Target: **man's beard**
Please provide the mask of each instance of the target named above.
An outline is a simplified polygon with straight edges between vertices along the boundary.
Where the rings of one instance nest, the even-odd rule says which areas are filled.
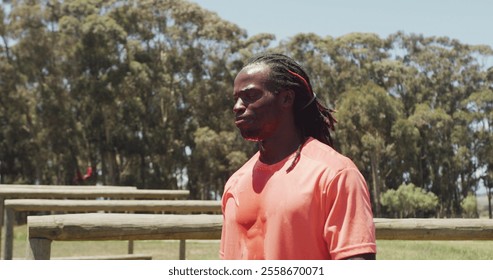
[[[261,134],[259,129],[248,129],[244,130],[240,130],[240,132],[242,136],[245,140],[256,142],[261,141],[262,139]]]

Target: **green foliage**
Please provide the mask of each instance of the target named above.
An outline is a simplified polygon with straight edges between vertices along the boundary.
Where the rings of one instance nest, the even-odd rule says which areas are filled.
[[[85,1],[71,0],[67,1],[13,1],[9,15],[2,14],[1,36],[5,45],[1,48],[0,58],[2,110],[0,114],[6,127],[0,138],[0,178],[2,183],[22,183],[60,184],[91,183],[136,185],[142,188],[186,188],[186,182],[204,186],[212,181],[195,182],[204,169],[190,164],[193,156],[201,153],[193,136],[198,127],[207,126],[214,130],[233,132],[232,123],[223,121],[232,117],[228,108],[231,97],[226,95],[233,78],[231,71],[237,66],[233,51],[242,45],[239,40],[246,36],[243,30],[194,4],[186,1]],[[214,178],[212,187],[217,190],[219,182],[214,176],[225,177],[242,157],[231,157],[250,150],[222,152],[216,156],[229,157],[232,165],[219,166],[220,173],[205,171]],[[91,182],[73,181],[77,173],[84,172],[87,166],[92,166],[97,177]],[[208,163],[222,162],[219,158]],[[214,170],[215,166],[209,164],[208,169]]]
[[[368,179],[371,179],[371,184],[372,194],[374,198],[378,198],[381,191],[385,190],[387,185],[386,179],[384,174],[388,174],[392,172],[396,164],[395,150],[398,143],[395,143],[392,138],[392,126],[400,117],[400,103],[394,98],[388,95],[384,89],[372,83],[370,83],[361,87],[353,88],[344,93],[340,100],[339,111],[336,115],[339,121],[336,133],[336,138],[341,145],[342,152],[352,158],[357,159],[357,163]],[[380,206],[377,200],[374,200],[374,211],[378,217],[380,214]],[[395,182],[389,182],[391,185]]]
[[[476,191],[482,183],[490,195],[493,188],[493,70],[483,63],[493,56],[492,46],[471,46],[447,37],[434,37],[398,32],[385,38],[366,33],[352,33],[336,38],[301,33],[272,47],[275,37],[271,34],[252,34],[191,2],[180,0],[110,1],[96,0],[36,1],[16,0],[0,6],[0,183],[81,184],[93,183],[135,185],[142,188],[188,188],[195,198],[217,198],[221,193],[225,181],[257,148],[241,139],[232,121],[232,84],[245,59],[258,52],[279,51],[292,56],[307,68],[314,90],[320,100],[336,110],[337,125],[334,134],[336,148],[353,159],[368,180],[376,216],[381,215],[380,195],[406,182],[413,182],[418,187],[438,196],[438,215],[445,217],[462,216],[461,199]],[[89,165],[95,170],[92,181],[73,181],[79,171],[83,173]]]
[[[190,179],[196,182],[191,189],[193,195],[202,199],[208,199],[215,198],[220,192],[219,186],[223,186],[230,175],[244,163],[248,158],[244,151],[233,150],[238,139],[236,132],[232,131],[223,131],[218,133],[207,127],[197,128],[194,134],[194,142],[196,146],[193,150],[191,160],[190,167],[199,170],[207,170],[207,172],[193,173]]]
[[[383,193],[380,198],[381,204],[387,208],[388,214],[394,217],[405,218],[414,218],[420,216],[435,214],[436,209],[438,205],[438,197],[431,192],[427,192],[413,184],[403,184],[396,190],[391,189]]]
[[[490,260],[493,256],[492,243],[490,240],[484,241],[437,241],[415,240],[377,240],[377,259],[380,260]]]
[[[460,204],[463,210],[463,216],[466,218],[478,218],[479,214],[478,213],[478,205],[476,197],[474,194],[471,193],[463,199]]]

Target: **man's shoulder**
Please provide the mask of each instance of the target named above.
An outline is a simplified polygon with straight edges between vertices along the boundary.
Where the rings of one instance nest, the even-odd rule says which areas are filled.
[[[259,152],[257,152],[230,176],[230,181],[231,179],[232,178],[237,177],[242,175],[246,172],[252,172],[250,171],[254,168],[253,167],[258,160],[259,156]]]
[[[306,143],[302,150],[302,154],[306,157],[313,161],[320,163],[320,164],[329,166],[333,169],[337,169],[341,170],[347,168],[351,168],[355,167],[355,166],[352,160],[346,156],[340,153],[333,148],[323,143],[318,140],[313,138],[309,138]]]

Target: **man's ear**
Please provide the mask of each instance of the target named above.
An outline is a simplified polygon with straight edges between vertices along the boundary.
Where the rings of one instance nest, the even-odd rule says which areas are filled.
[[[294,106],[295,97],[295,93],[294,91],[290,89],[286,89],[281,92],[281,103],[283,106],[290,107]]]

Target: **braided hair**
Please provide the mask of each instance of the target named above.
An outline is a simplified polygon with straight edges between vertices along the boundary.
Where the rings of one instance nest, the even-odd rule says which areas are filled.
[[[286,55],[274,53],[267,53],[258,55],[250,59],[245,66],[262,63],[270,66],[270,81],[267,86],[269,90],[275,92],[284,89],[290,89],[295,92],[294,111],[294,118],[296,126],[299,128],[303,138],[312,137],[332,147],[334,144],[329,130],[334,130],[336,121],[332,114],[335,111],[327,108],[318,101],[310,83],[310,80],[304,69],[295,61]]]

